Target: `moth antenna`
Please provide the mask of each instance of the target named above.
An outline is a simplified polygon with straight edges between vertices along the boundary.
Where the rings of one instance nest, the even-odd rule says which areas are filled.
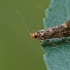
[[[15,9],[16,12],[18,13],[22,20],[28,32],[31,33],[28,28],[25,22],[23,17],[21,15],[19,11]]]

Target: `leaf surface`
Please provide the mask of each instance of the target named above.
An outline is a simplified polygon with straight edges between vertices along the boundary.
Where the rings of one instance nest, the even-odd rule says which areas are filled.
[[[52,39],[51,40],[55,45],[52,44],[51,43],[43,42],[42,46],[44,50],[44,56],[43,54],[44,61],[46,65],[46,66],[48,69],[49,70],[70,70],[70,42],[66,42],[65,40],[70,40],[69,37],[68,38],[62,41],[61,40],[56,38]],[[70,19],[70,0],[51,0],[50,6],[49,7],[45,12],[46,17],[43,19],[44,23],[44,27],[47,28],[55,26],[57,26],[64,23],[66,21]],[[54,46],[56,45],[57,45],[58,46]]]

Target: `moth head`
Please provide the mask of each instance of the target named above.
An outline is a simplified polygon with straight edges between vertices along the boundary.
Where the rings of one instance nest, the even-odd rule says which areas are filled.
[[[37,32],[33,32],[35,33],[30,33],[31,38],[32,38],[36,39],[38,36]]]
[[[19,15],[21,18],[27,30],[30,34],[31,38],[37,39],[36,38],[38,37],[38,33],[34,31],[34,33],[31,33],[29,29],[24,20],[24,19],[18,10],[15,9],[15,10]]]

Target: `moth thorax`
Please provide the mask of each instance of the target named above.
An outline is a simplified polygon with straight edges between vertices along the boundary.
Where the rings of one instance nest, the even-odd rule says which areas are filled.
[[[30,33],[31,38],[37,38],[38,35],[37,32],[33,32],[35,33]]]

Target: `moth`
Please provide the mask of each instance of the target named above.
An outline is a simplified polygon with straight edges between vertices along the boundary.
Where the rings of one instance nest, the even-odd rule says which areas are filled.
[[[51,42],[50,39],[53,38],[58,38],[62,39],[64,37],[69,37],[70,35],[70,20],[68,20],[62,24],[60,25],[48,28],[36,31],[35,31],[32,33],[30,32],[25,22],[24,21],[24,20],[20,13],[16,10],[16,11],[20,16],[23,21],[23,22],[25,25],[27,29],[30,34],[31,38],[33,38],[39,40],[41,43],[42,40]]]

